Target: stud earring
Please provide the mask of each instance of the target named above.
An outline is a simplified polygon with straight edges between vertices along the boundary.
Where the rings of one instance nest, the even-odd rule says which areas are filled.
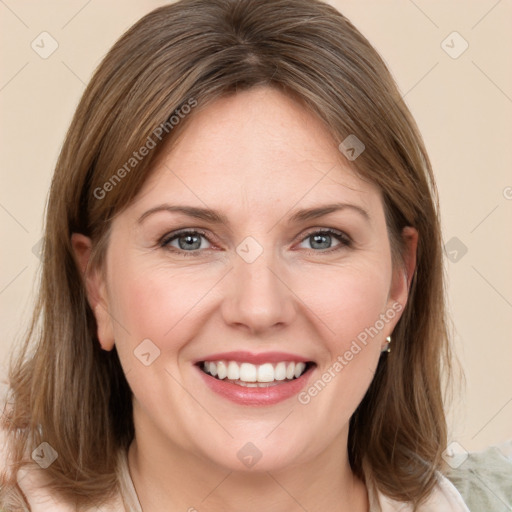
[[[391,353],[391,336],[386,337],[387,345],[382,351],[383,352]]]

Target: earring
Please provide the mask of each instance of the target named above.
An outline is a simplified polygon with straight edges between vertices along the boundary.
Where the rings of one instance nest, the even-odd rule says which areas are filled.
[[[382,350],[382,352],[385,352],[390,353],[391,351],[391,336],[388,336],[386,339],[387,343],[387,347]]]

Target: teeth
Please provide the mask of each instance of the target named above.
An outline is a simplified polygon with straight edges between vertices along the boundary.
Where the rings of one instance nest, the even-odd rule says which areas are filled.
[[[240,364],[234,361],[218,361],[216,362],[208,361],[203,363],[202,369],[207,373],[221,380],[227,378],[228,380],[237,381],[240,385],[248,387],[261,387],[259,383],[265,384],[272,383],[276,381],[290,380],[300,377],[304,372],[307,365],[303,362],[279,362],[275,364],[269,363],[265,363],[261,365],[256,365],[245,362]]]
[[[209,365],[208,366],[208,370],[209,372],[212,376],[216,376],[217,374],[217,366],[215,363],[211,362],[205,364]]]
[[[305,368],[305,363],[299,362],[301,363],[299,363],[295,365],[295,369],[294,376],[297,378],[301,375]]]
[[[237,363],[232,361],[228,363],[227,372],[227,378],[230,380],[238,380],[240,377],[240,369]]]
[[[285,380],[286,376],[286,363],[284,362],[280,362],[276,365],[274,374],[275,376],[275,380],[280,381]],[[300,377],[300,373],[303,373],[301,371],[299,374]]]
[[[243,387],[252,387],[250,388],[257,387],[270,387],[278,384],[276,382],[266,383],[254,382],[256,383],[248,383],[240,380],[236,382],[237,384]]]
[[[210,368],[211,368],[213,364],[214,368],[216,365],[217,374],[217,378],[221,380],[227,377],[227,369],[226,365],[223,361],[219,361],[217,364],[210,362]]]
[[[271,382],[278,379],[275,379],[274,374],[274,369],[273,365],[269,363],[265,363],[265,364],[259,366],[257,370],[257,381],[260,382]]]
[[[259,378],[259,371],[255,365],[248,363],[243,363],[240,365],[239,380],[249,383],[253,383],[258,381],[261,382],[267,382],[269,381],[264,381]],[[239,365],[235,362],[230,362],[230,364]]]

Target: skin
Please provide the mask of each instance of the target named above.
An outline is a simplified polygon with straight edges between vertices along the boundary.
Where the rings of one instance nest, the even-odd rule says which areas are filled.
[[[404,229],[404,266],[393,268],[380,189],[356,176],[321,122],[297,103],[272,88],[256,88],[219,100],[194,114],[175,147],[163,154],[134,202],[114,219],[103,272],[87,272],[88,299],[96,314],[99,341],[105,351],[116,346],[134,397],[135,439],[129,450],[130,471],[144,511],[175,510],[275,512],[335,510],[357,512],[369,510],[367,489],[351,472],[347,457],[348,422],[370,384],[382,350],[401,314],[397,314],[306,406],[295,397],[272,406],[252,407],[235,404],[215,394],[204,384],[192,362],[208,354],[234,350],[255,352],[282,351],[299,354],[317,363],[309,382],[316,381],[364,330],[395,304],[406,305],[410,277],[414,273],[417,233],[412,227]],[[139,223],[142,214],[164,203],[215,209],[226,215],[227,223],[217,224],[166,211],[151,214]],[[197,256],[184,256],[177,239],[164,248],[158,242],[165,235],[184,228],[205,230]],[[314,220],[289,222],[296,210],[343,202],[365,210],[369,218],[349,206]],[[160,349],[160,356],[147,367],[134,356],[134,349],[148,337]],[[75,233],[71,239],[80,267],[86,269],[91,247],[89,238]],[[237,246],[250,235],[264,251],[250,264],[236,253]],[[248,441],[254,444],[263,456],[252,468],[245,467],[236,454]],[[330,227],[351,237],[349,246],[329,236],[320,248],[310,235]]]

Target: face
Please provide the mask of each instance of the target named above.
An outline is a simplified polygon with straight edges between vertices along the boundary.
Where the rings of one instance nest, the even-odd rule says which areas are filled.
[[[136,200],[113,221],[104,270],[89,281],[90,299],[95,306],[100,341],[106,351],[115,345],[133,394],[137,440],[176,452],[185,452],[230,470],[245,471],[257,460],[257,469],[272,470],[319,459],[332,448],[346,451],[348,421],[369,387],[387,336],[391,334],[406,300],[407,286],[403,268],[393,268],[381,196],[376,186],[357,177],[320,121],[286,96],[270,88],[256,88],[217,101],[203,110],[195,112],[177,144],[160,158]]]

